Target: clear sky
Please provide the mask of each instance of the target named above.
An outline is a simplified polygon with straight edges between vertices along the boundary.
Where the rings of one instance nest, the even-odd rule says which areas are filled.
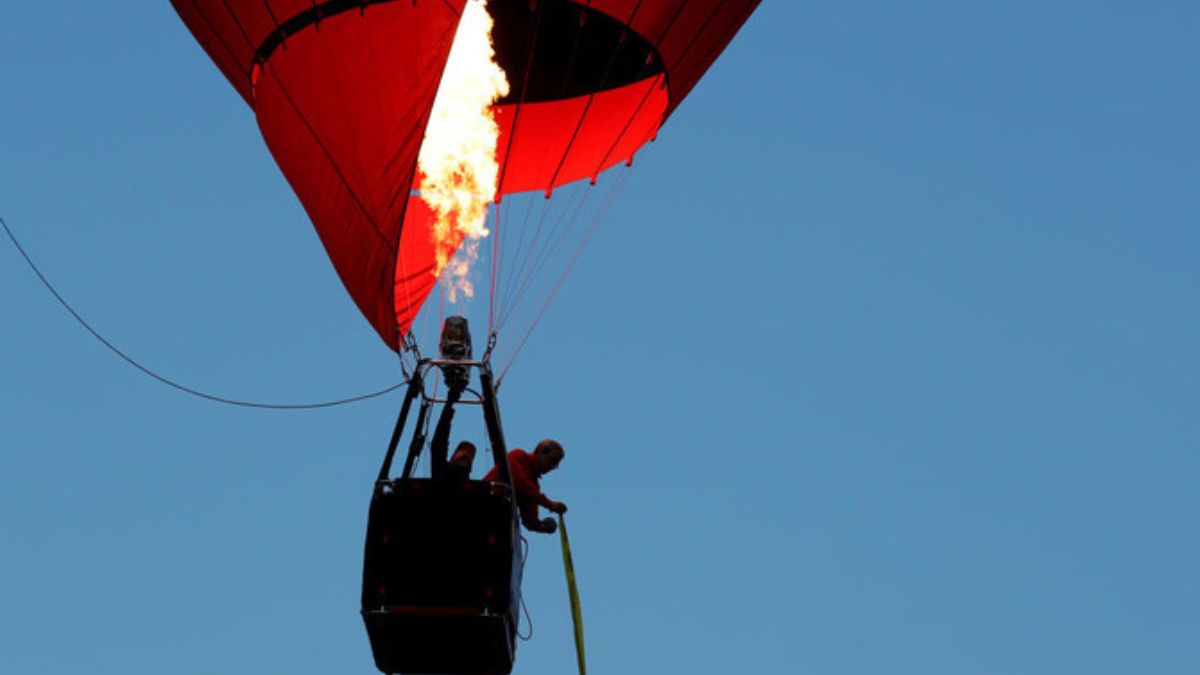
[[[504,386],[501,403],[512,446],[558,436],[569,456],[543,488],[568,503],[593,673],[1084,674],[1200,673],[1200,495],[1200,149],[1197,39],[1200,11],[1195,2],[766,2],[660,134]],[[374,673],[357,609],[366,505],[400,397],[307,414],[256,411],[209,404],[163,387],[114,358],[58,307],[6,241],[0,248],[0,673]],[[266,151],[251,115],[165,2],[9,3],[0,14],[0,214],[75,307],[122,348],[179,382],[232,397],[291,401],[343,397],[397,382],[396,362],[346,296],[301,208]],[[535,636],[519,647],[518,674],[571,673],[574,656],[557,540],[535,537],[524,583]]]

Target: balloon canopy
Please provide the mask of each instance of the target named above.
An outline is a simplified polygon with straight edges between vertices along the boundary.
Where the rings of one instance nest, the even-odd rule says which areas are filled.
[[[418,183],[417,157],[466,0],[171,0],[174,7],[203,48],[253,110],[266,143],[310,217],[337,272],[355,302],[388,346],[395,350],[436,283],[434,245],[430,237],[431,207],[411,197]],[[500,133],[495,155],[500,168],[497,196],[527,191],[550,192],[566,183],[595,177],[611,166],[631,160],[690,91],[758,5],[759,0],[489,0],[496,59],[508,76],[510,91],[492,107]]]

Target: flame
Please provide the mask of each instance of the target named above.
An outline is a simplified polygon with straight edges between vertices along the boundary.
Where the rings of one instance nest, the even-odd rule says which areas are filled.
[[[435,101],[418,161],[422,177],[419,187],[421,197],[433,210],[435,218],[431,233],[436,252],[435,277],[442,276],[449,300],[455,303],[459,293],[473,298],[473,288],[469,278],[470,267],[478,257],[478,241],[490,234],[486,226],[487,206],[497,191],[498,164],[495,157],[499,131],[490,106],[510,90],[504,71],[495,63],[491,33],[493,21],[487,11],[486,0],[469,0],[464,9]],[[462,248],[455,257],[461,240]]]

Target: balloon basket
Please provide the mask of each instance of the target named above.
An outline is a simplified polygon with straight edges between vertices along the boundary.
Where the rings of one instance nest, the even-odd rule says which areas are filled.
[[[480,481],[446,482],[427,479],[410,479],[386,482],[372,497],[364,560],[362,612],[377,668],[384,673],[507,674],[512,670],[519,608],[521,561],[510,488],[502,484]]]

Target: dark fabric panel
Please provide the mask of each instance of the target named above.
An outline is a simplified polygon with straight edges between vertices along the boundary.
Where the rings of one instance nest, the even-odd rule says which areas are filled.
[[[699,33],[695,42],[672,66],[672,112],[691,91],[719,55],[731,41],[756,7],[758,3],[736,2],[729,0],[719,7],[703,32]]]
[[[639,0],[592,0],[591,7],[631,24],[632,29],[658,48],[668,74],[670,98],[667,114],[674,110],[693,87],[758,5],[761,0],[642,0],[639,7]]]
[[[220,0],[172,0],[172,4],[189,30],[241,96],[248,103],[252,102],[249,74],[255,48],[248,42],[238,27],[236,14],[231,14]],[[248,3],[231,3],[230,6],[239,7]]]

